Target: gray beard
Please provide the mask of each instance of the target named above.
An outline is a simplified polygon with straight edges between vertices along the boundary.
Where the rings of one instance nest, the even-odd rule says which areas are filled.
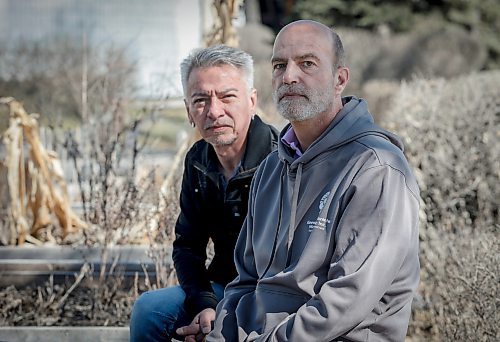
[[[316,103],[311,102],[310,99],[302,98],[297,100],[281,100],[278,104],[278,111],[281,116],[290,121],[303,121],[312,118],[316,116],[320,113],[325,111],[328,107],[328,103],[324,102]]]
[[[315,91],[308,90],[301,86],[285,86],[280,87],[278,90],[273,92],[273,100],[277,105],[277,109],[280,115],[291,122],[298,121],[303,121],[312,118],[325,111],[332,106],[333,98],[329,96],[325,96]],[[286,99],[278,100],[285,92],[292,92],[303,95],[304,97],[296,99]]]

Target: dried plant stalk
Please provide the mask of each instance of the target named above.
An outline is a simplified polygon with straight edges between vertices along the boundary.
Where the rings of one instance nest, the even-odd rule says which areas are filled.
[[[51,223],[54,216],[62,229],[64,237],[76,229],[85,229],[86,225],[71,209],[65,181],[55,153],[46,150],[41,143],[38,131],[37,114],[27,114],[21,103],[10,97],[0,98],[0,103],[7,105],[10,111],[10,125],[3,138],[7,151],[6,163],[7,167],[10,198],[10,206],[11,244],[23,244],[26,240],[27,235],[36,235],[37,231]],[[29,154],[27,168],[24,159],[24,140],[29,146]],[[28,229],[28,208],[32,215],[32,226]]]
[[[216,13],[214,16],[214,24],[212,29],[208,34],[205,40],[206,46],[210,46],[216,44],[224,44],[230,46],[238,46],[239,42],[237,33],[232,23],[232,21],[236,16],[240,1],[236,0],[215,0],[213,3]]]

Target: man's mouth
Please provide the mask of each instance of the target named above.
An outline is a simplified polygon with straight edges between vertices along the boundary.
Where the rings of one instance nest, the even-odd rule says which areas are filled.
[[[224,129],[228,127],[229,126],[213,126],[208,129],[215,131],[219,131]]]
[[[215,132],[223,130],[227,128],[231,128],[231,126],[230,125],[220,124],[210,124],[205,127],[205,130],[210,130]]]
[[[304,98],[306,98],[306,96],[302,94],[296,93],[285,93],[280,97],[280,101],[284,99]]]

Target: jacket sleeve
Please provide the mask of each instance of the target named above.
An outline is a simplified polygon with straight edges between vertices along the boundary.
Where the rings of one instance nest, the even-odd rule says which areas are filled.
[[[307,341],[313,336],[315,340],[332,340],[348,332],[367,318],[373,309],[384,312],[384,297],[389,289],[392,293],[387,298],[398,295],[398,300],[410,301],[419,280],[418,245],[418,195],[410,190],[402,173],[385,164],[367,170],[356,177],[346,191],[340,207],[340,215],[335,233],[336,244],[328,275],[328,281],[323,284],[318,294],[314,296],[294,313],[277,325],[266,336],[260,335],[258,341]],[[393,326],[396,330],[404,328],[402,339],[406,333],[407,322],[400,322],[399,326]],[[402,305],[396,310],[402,310]],[[386,312],[390,315],[395,313]]]
[[[206,227],[203,226],[203,215],[200,205],[200,201],[195,196],[195,189],[198,183],[194,168],[190,165],[188,155],[185,161],[180,198],[180,213],[175,228],[176,239],[173,244],[173,259],[179,283],[186,294],[185,305],[188,312],[192,315],[194,315],[206,308],[211,308],[215,309],[217,304],[217,299],[213,291],[206,269],[205,264],[207,258],[206,249],[209,238]]]
[[[244,306],[237,305],[245,298],[251,299],[256,287],[258,277],[256,269],[252,243],[253,209],[255,185],[259,180],[261,174],[258,169],[252,181],[247,214],[238,238],[235,249],[234,260],[238,275],[235,279],[226,286],[223,298],[217,307],[216,318],[212,332],[208,335],[206,341],[238,341],[238,331],[237,314]]]

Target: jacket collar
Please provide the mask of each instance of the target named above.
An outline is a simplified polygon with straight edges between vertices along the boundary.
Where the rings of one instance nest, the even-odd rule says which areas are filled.
[[[243,171],[252,170],[259,166],[260,163],[276,146],[277,131],[272,133],[272,128],[264,123],[257,114],[251,122],[249,129],[246,145],[245,153],[241,164]],[[272,140],[274,135],[274,141]]]

